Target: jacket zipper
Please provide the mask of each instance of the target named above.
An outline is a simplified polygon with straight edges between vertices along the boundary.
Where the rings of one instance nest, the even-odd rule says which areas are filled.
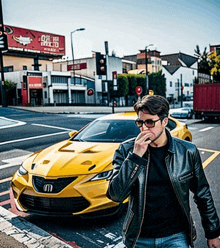
[[[144,194],[144,205],[143,209],[142,218],[140,225],[139,232],[136,239],[133,244],[134,246],[131,247],[135,247],[137,241],[139,237],[141,232],[141,228],[143,223],[145,210],[146,204],[146,198],[147,182],[149,168],[150,158],[150,152],[148,149],[148,163],[146,167],[145,187]]]
[[[190,234],[191,244],[189,245],[192,245],[193,248],[192,230],[192,226],[186,211],[185,208],[180,199],[177,191],[175,187],[174,186],[171,176],[169,169],[167,165],[167,161],[166,160],[168,159],[168,155],[165,159],[165,162],[169,176],[170,180],[176,196],[180,205],[184,211],[185,214],[187,218],[190,228]]]
[[[193,172],[190,173],[184,176],[180,177],[179,176],[179,181],[180,181],[191,178],[193,176]]]

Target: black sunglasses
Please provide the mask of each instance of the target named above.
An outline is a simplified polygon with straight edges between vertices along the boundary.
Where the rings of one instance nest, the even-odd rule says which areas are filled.
[[[151,128],[155,127],[155,123],[160,120],[161,120],[159,117],[159,119],[154,121],[155,120],[149,119],[148,119],[144,121],[139,119],[135,120],[135,123],[140,129],[143,125],[144,123],[147,128]]]

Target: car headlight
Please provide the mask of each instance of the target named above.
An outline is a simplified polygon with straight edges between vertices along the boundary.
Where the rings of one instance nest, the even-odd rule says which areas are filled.
[[[21,165],[18,170],[18,173],[21,175],[25,175],[29,172],[22,166],[24,165]]]
[[[108,171],[102,172],[98,174],[91,179],[89,180],[92,181],[101,180],[106,179],[106,180],[110,179],[111,175],[112,177],[113,171],[114,170],[112,170]]]

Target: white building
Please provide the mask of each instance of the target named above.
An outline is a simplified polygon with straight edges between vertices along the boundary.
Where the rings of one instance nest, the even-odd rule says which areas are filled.
[[[53,70],[57,72],[60,71],[70,73],[71,77],[70,80],[70,84],[75,86],[80,85],[85,86],[86,82],[81,80],[86,79],[90,85],[87,84],[87,88],[85,92],[86,94],[88,89],[94,89],[94,96],[87,96],[87,100],[86,103],[90,103],[101,104],[107,100],[107,95],[108,91],[107,87],[108,81],[113,80],[113,72],[117,72],[117,74],[122,74],[122,59],[118,57],[108,56],[106,60],[107,66],[107,76],[105,75],[101,76],[96,74],[96,58],[94,53],[92,57],[79,59],[74,60],[74,69],[73,66],[73,61],[60,61],[54,62]],[[80,97],[78,96],[74,96],[73,98]],[[74,82],[74,74],[76,78]],[[80,92],[76,92],[77,94]],[[94,84],[91,83],[94,82]]]
[[[198,77],[198,67],[197,58],[189,55],[184,54],[180,52],[175,54],[163,55],[161,56],[162,60],[162,71],[165,76],[166,80],[166,96],[167,98],[176,99],[176,101],[180,100],[181,94],[181,85],[183,88],[183,93],[184,99],[189,99],[193,97],[193,86],[195,78]]]

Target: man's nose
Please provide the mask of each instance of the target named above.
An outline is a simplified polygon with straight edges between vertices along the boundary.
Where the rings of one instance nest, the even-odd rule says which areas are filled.
[[[142,131],[148,130],[148,126],[147,128],[145,124],[143,124],[141,128],[141,132]]]

